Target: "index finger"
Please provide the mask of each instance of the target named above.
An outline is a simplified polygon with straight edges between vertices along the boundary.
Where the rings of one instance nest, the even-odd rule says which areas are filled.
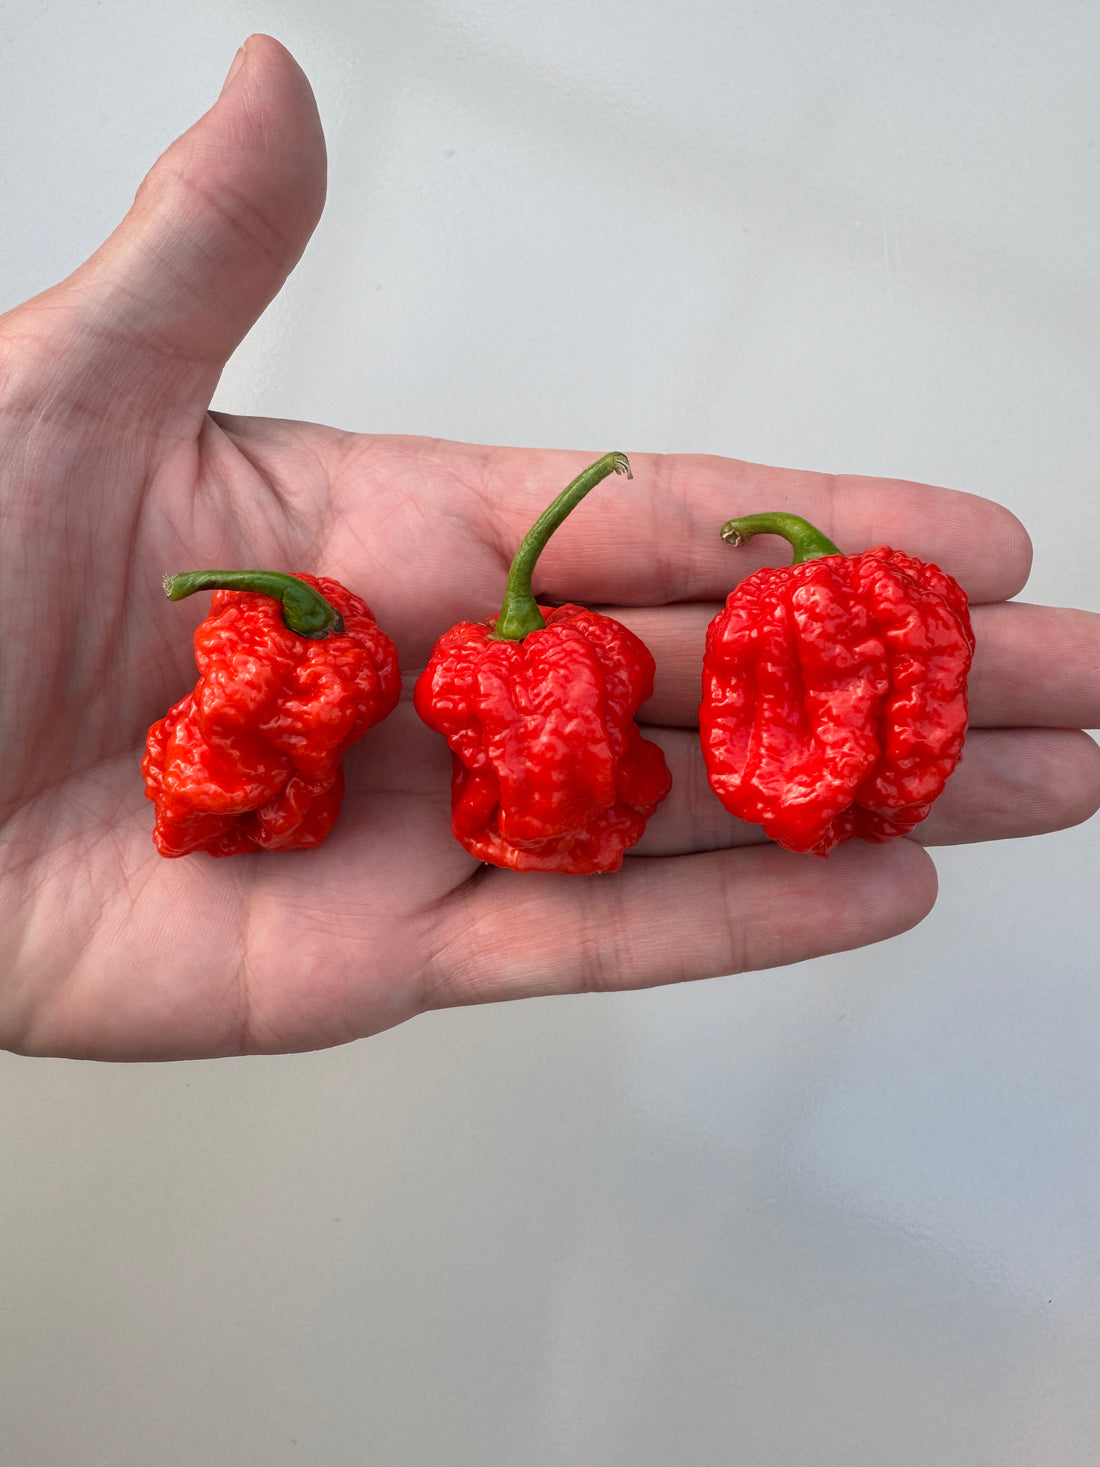
[[[976,495],[903,480],[819,473],[764,466],[716,456],[629,454],[634,480],[598,487],[570,516],[545,548],[535,573],[535,593],[547,599],[647,605],[723,598],[733,585],[760,565],[790,560],[789,546],[762,536],[738,552],[720,540],[719,529],[728,518],[775,509],[795,513],[811,521],[843,550],[853,552],[883,544],[935,563],[957,579],[973,602],[1001,601],[1018,593],[1030,573],[1031,545],[1020,520],[1001,505]],[[495,453],[488,467],[485,500],[487,538],[508,556],[555,492],[598,455],[555,452],[532,453],[508,449]]]

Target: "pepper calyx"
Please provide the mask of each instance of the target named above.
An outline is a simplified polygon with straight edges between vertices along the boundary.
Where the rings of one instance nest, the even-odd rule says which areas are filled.
[[[520,641],[531,632],[542,628],[546,625],[532,592],[532,576],[538,558],[552,534],[587,493],[612,472],[634,478],[627,456],[620,452],[609,452],[589,466],[568,485],[541,514],[522,541],[510,567],[500,612],[493,623],[491,640]]]
[[[208,570],[166,575],[163,580],[165,593],[171,601],[181,600],[199,591],[220,589],[267,594],[281,603],[284,624],[294,633],[310,639],[321,639],[344,631],[343,617],[320,592],[295,576],[286,573],[261,570]]]
[[[731,546],[738,547],[745,545],[757,534],[773,534],[785,538],[793,548],[792,564],[799,564],[809,560],[842,553],[836,545],[814,526],[800,516],[783,512],[771,512],[743,516],[726,522],[720,530],[721,538]]]

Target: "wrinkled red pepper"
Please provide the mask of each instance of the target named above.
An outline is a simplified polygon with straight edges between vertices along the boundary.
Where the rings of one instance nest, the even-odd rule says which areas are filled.
[[[721,531],[726,542],[740,546],[759,533],[782,534],[796,550],[793,565],[759,570],[738,584],[708,628],[699,726],[709,782],[726,808],[790,850],[826,855],[837,843],[856,837],[879,843],[907,833],[926,817],[960,758],[967,724],[967,678],[975,645],[966,595],[943,570],[884,546],[847,556],[799,516],[778,513],[747,516],[727,523]]]
[[[654,661],[642,641],[614,619],[570,603],[553,609],[538,606],[530,586],[535,563],[550,535],[585,494],[612,471],[630,475],[629,463],[622,454],[608,454],[586,470],[551,504],[522,542],[509,573],[501,614],[480,623],[459,622],[440,638],[415,688],[415,706],[424,723],[445,736],[452,751],[452,831],[461,844],[482,862],[515,870],[585,874],[618,870],[625,850],[640,839],[648,820],[672,784],[661,749],[642,737],[633,716],[653,690]]]
[[[401,690],[396,650],[361,599],[330,578],[257,571],[210,571],[165,578],[165,590],[171,599],[214,588],[210,613],[193,634],[199,676],[196,687],[149,730],[143,766],[147,797],[156,803],[154,842],[162,855],[174,857],[201,850],[216,856],[317,846],[336,820],[343,791],[343,753],[395,707]]]

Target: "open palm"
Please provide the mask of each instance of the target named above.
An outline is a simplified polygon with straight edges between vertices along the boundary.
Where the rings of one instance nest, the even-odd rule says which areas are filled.
[[[323,1047],[378,1031],[433,1006],[539,993],[636,986],[773,965],[879,940],[920,920],[935,898],[935,871],[917,841],[845,846],[825,861],[783,853],[728,816],[707,789],[695,729],[703,630],[725,591],[768,551],[732,553],[716,536],[723,519],[752,510],[790,508],[813,519],[846,549],[889,541],[950,569],[973,597],[978,646],[966,758],[919,835],[922,842],[977,840],[1053,829],[1088,816],[1100,800],[1100,758],[1081,728],[1100,722],[1100,617],[1004,603],[1027,579],[1028,538],[1009,513],[983,500],[920,486],[778,472],[722,459],[631,456],[636,479],[601,486],[558,533],[539,566],[542,595],[602,605],[640,632],[658,659],[657,690],[642,715],[669,758],[675,789],[620,872],[608,877],[527,876],[480,867],[449,835],[449,753],[412,712],[411,686],[435,639],[452,621],[495,611],[512,551],[531,520],[581,466],[616,443],[590,444],[580,453],[488,449],[416,439],[370,438],[306,424],[227,418],[207,411],[220,369],[303,250],[324,201],[324,144],[307,82],[277,42],[254,37],[214,108],[157,163],[116,235],[70,279],[0,320],[0,481],[3,497],[0,890],[3,896],[0,1044],[28,1052],[111,1058],[176,1057]],[[366,599],[400,650],[406,693],[397,711],[347,755],[345,804],[333,834],[317,851],[169,861],[156,855],[138,767],[146,730],[194,681],[190,631],[203,608],[163,600],[161,574],[219,564],[332,574]]]

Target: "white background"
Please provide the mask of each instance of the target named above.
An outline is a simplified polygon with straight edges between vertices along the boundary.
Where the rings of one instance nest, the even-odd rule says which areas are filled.
[[[363,1464],[370,1467],[644,1467],[648,1464],[1095,1464],[1100,1458],[1100,880],[1100,820],[1055,836],[939,852],[940,903],[918,930],[876,948],[764,974],[639,994],[536,1001],[435,1015],[340,1051],[297,1057],[130,1067],[0,1058],[0,1464]],[[161,8],[142,0],[0,2],[0,308],[64,276],[116,223],[151,160],[212,101],[238,44],[254,29],[279,36],[311,75],[330,143],[330,205],[301,267],[224,376],[216,406],[374,430],[570,448],[709,451],[784,465],[922,479],[998,498],[1023,518],[1036,544],[1030,599],[1097,609],[1100,7],[1088,0],[559,1],[203,0]]]

